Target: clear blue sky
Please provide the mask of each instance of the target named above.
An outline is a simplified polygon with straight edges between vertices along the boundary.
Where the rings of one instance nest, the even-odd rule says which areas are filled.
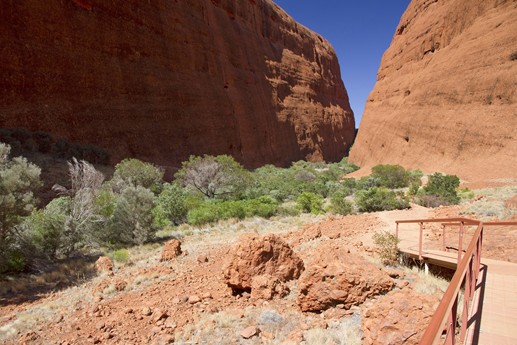
[[[410,0],[366,0],[360,1],[340,0],[273,0],[297,21],[326,38],[335,48],[340,64],[342,77],[348,92],[352,109],[356,119],[356,127],[358,127],[362,116],[366,100],[375,83],[377,73],[383,53],[388,48],[401,16],[409,4]]]

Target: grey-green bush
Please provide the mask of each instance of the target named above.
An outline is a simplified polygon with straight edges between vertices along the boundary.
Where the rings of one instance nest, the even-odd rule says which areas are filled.
[[[349,194],[349,188],[342,188],[334,193],[331,198],[332,211],[338,214],[347,215],[353,213],[353,204],[346,199]]]
[[[122,189],[128,185],[132,185],[133,187],[140,186],[151,190],[156,193],[160,193],[162,180],[164,174],[163,170],[153,165],[153,164],[144,162],[137,159],[125,159],[116,165],[114,175],[112,181],[114,186],[123,185],[118,189]]]
[[[118,248],[122,246],[135,245],[140,245],[153,238],[157,229],[153,225],[153,219],[152,210],[155,205],[155,196],[150,190],[140,186],[128,186],[118,195],[112,217],[108,220],[101,238],[103,243],[109,244],[111,247]]]
[[[384,187],[375,187],[362,191],[356,193],[356,204],[361,212],[372,212],[388,210],[402,209],[409,208],[409,200],[402,195],[398,195],[394,192]]]
[[[14,231],[14,227],[23,221],[23,217],[28,216],[35,207],[36,201],[34,193],[41,185],[39,168],[22,157],[10,158],[10,146],[0,142],[0,273],[14,269],[19,269],[20,257],[19,252],[15,247],[17,240],[17,235]]]

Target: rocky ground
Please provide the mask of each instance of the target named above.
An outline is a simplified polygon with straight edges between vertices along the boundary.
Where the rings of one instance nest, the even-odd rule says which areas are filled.
[[[36,289],[38,277],[32,277],[32,290],[26,290],[12,282],[4,281],[0,301],[0,341],[10,344],[168,344],[416,344],[447,286],[446,280],[424,275],[416,268],[382,266],[376,256],[371,236],[377,231],[394,228],[394,219],[463,215],[474,217],[482,214],[465,214],[470,209],[475,209],[477,203],[491,198],[488,192],[459,206],[431,209],[415,206],[409,210],[345,216],[307,216],[267,220],[253,219],[240,222],[230,221],[205,229],[183,228],[172,234],[177,239],[129,250],[130,261],[123,264],[106,260],[98,263],[98,274],[67,288],[57,282],[49,292],[41,292]],[[490,257],[511,260],[515,249],[516,229],[499,232],[496,242],[487,237],[485,249]],[[439,229],[429,229],[426,242],[440,244]],[[513,186],[506,194],[517,194]],[[490,192],[501,196],[503,191],[499,190]],[[81,274],[68,272],[69,276]]]

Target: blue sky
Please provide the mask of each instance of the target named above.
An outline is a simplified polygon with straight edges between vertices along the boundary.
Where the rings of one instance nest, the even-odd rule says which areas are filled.
[[[326,38],[335,48],[340,64],[342,77],[348,92],[352,109],[356,119],[356,128],[359,125],[367,98],[375,83],[377,73],[383,53],[388,48],[401,16],[411,0],[365,0],[361,1],[343,0],[273,0],[297,21]]]

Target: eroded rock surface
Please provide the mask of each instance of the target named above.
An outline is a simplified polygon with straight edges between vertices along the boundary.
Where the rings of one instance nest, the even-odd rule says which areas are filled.
[[[233,246],[223,270],[225,281],[233,290],[252,290],[253,284],[253,279],[258,276],[266,275],[284,282],[298,278],[304,269],[304,263],[285,241],[278,236],[273,234],[269,234],[262,236],[254,234],[247,234],[240,237],[238,242]],[[255,282],[255,284],[264,285],[261,283]]]
[[[405,289],[391,292],[382,298],[373,306],[365,309],[362,328],[364,335],[364,344],[386,345],[405,344],[418,344],[422,335],[430,321],[440,300],[440,294],[428,295],[417,294],[409,289]]]
[[[299,294],[298,303],[302,311],[311,311],[318,312],[340,304],[347,309],[354,305],[359,305],[372,296],[391,290],[394,284],[389,275],[357,254],[351,254],[346,248],[330,244],[319,250],[321,254],[306,265],[306,269],[298,281]]]
[[[517,5],[513,0],[413,0],[402,17],[389,48],[384,54],[375,86],[368,99],[358,135],[350,155],[350,161],[363,167],[370,167],[382,163],[397,163],[409,168],[419,168],[429,172],[440,171],[457,174],[468,180],[494,178],[515,177],[517,144],[517,95],[515,91],[517,82]]]
[[[300,159],[331,161],[341,159],[354,137],[354,121],[334,49],[324,38],[297,23],[270,0],[237,1],[233,0],[196,0],[153,2],[135,0],[110,2],[85,0],[45,1],[30,0],[3,2],[0,14],[0,44],[3,48],[0,58],[0,127],[23,127],[50,132],[73,142],[94,144],[110,151],[113,162],[129,156],[151,161],[165,167],[176,168],[192,154],[230,154],[250,168],[271,163],[284,165]]]

